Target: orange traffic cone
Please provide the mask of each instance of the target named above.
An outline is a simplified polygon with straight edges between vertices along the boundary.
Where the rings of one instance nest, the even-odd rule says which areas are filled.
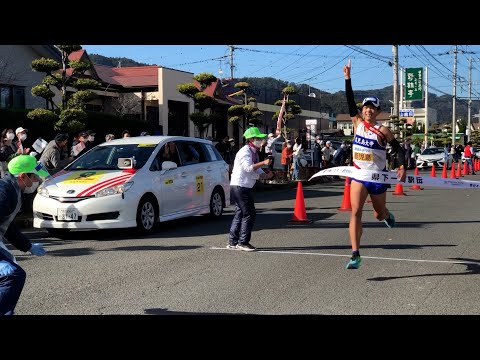
[[[418,185],[412,185],[410,189],[413,190],[424,190]],[[418,167],[416,167],[414,173],[414,175],[418,176],[419,174]]]
[[[457,179],[458,178],[462,177],[461,172],[461,163],[460,161],[456,164],[458,164],[456,175]]]
[[[442,176],[440,177],[444,178],[447,178],[447,172],[446,163],[444,163],[442,172]]]
[[[450,176],[451,179],[456,179],[455,170],[455,163],[453,162],[452,161]]]
[[[303,224],[307,224],[312,223],[312,220],[307,219],[306,214],[305,204],[303,192],[302,182],[300,180],[298,183],[294,213],[292,219],[287,223],[298,225]]]
[[[344,194],[342,202],[341,207],[336,210],[338,211],[350,211],[352,210],[351,206],[350,193],[350,178],[348,177],[346,177],[345,181],[344,190]]]
[[[466,160],[463,164],[463,175],[468,175],[468,163],[467,165]]]
[[[435,167],[432,163],[431,175],[429,176],[433,177],[436,177]]]
[[[403,190],[403,185],[401,183],[397,183],[395,189],[395,191],[391,194],[394,195],[406,195]]]

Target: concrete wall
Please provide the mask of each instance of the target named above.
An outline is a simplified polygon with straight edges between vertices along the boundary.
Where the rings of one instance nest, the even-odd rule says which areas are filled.
[[[169,135],[166,133],[168,130],[168,101],[170,100],[184,102],[188,103],[188,113],[190,114],[194,112],[194,104],[193,100],[180,93],[176,88],[177,85],[185,83],[193,83],[193,73],[186,72],[167,68],[160,67],[158,70],[158,86],[159,92],[154,96],[158,98],[159,112],[159,124],[163,126],[164,131],[164,135]],[[191,137],[195,135],[193,122],[189,121],[189,125],[188,133]]]
[[[31,95],[31,87],[41,84],[44,77],[44,73],[35,72],[31,69],[30,65],[33,60],[42,57],[50,57],[49,52],[44,50],[43,46],[33,45],[0,45],[0,83],[25,87],[25,107],[28,109],[41,108],[45,108],[45,99]],[[58,92],[52,88],[58,95],[53,99],[56,104],[61,100]],[[8,81],[9,78],[13,80]]]

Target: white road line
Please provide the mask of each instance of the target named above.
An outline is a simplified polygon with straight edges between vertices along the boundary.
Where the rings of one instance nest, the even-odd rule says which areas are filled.
[[[463,264],[467,264],[480,265],[480,263],[476,262],[462,261],[437,260],[412,259],[383,257],[365,256],[362,255],[362,258],[367,259],[391,260],[394,261],[420,262],[435,263]],[[254,252],[269,253],[285,254],[306,255],[324,256],[343,257],[351,257],[351,255],[334,254],[320,253],[304,252],[294,251],[286,251],[266,250],[262,250],[258,249]],[[242,250],[227,249],[224,247],[212,247],[209,249],[216,250],[240,251]]]

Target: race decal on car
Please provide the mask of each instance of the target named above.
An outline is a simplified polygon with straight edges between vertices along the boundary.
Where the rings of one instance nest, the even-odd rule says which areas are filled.
[[[91,171],[78,171],[67,177],[62,183],[69,184],[79,184],[94,183],[98,181],[106,172],[107,171],[93,171],[89,170]]]
[[[138,147],[154,147],[158,144],[138,144],[137,148]]]
[[[203,193],[204,191],[204,182],[203,175],[198,175],[200,176],[196,176],[196,192],[199,193]]]
[[[164,183],[166,184],[164,185],[169,185],[173,184],[173,179],[166,179]]]

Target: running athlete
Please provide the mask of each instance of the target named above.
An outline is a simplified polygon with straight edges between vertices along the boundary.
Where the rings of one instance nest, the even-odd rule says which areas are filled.
[[[353,164],[356,168],[380,171],[386,171],[386,148],[387,142],[392,146],[392,150],[397,154],[398,165],[397,176],[400,181],[406,181],[405,156],[402,148],[388,127],[376,124],[376,118],[380,112],[380,103],[377,97],[367,97],[363,100],[360,115],[355,101],[351,83],[351,60],[343,68],[345,82],[346,96],[350,115],[354,128],[355,135],[352,147],[353,157],[352,155]],[[347,269],[358,269],[362,262],[359,250],[361,237],[363,232],[362,219],[363,207],[368,195],[370,195],[374,211],[375,218],[385,223],[387,227],[392,228],[395,224],[395,219],[393,215],[386,207],[386,192],[390,185],[369,182],[352,179],[350,188],[351,206],[352,210],[349,226],[349,233],[352,249],[352,256],[346,266]]]

